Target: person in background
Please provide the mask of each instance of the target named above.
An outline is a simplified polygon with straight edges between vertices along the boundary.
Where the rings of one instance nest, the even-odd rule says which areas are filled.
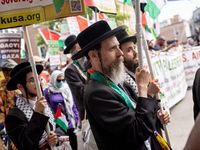
[[[147,40],[148,48],[150,56],[151,55],[156,54],[156,51],[154,49],[154,45],[152,41],[154,40]]]
[[[7,84],[10,79],[11,79],[10,74],[11,71],[17,64],[14,60],[10,59],[5,59],[7,60],[3,60],[1,64],[1,68],[3,72],[5,80],[0,81],[0,107],[0,127],[1,131],[3,131],[5,126],[5,119],[10,109],[12,109],[15,104],[16,99],[17,99],[20,92],[19,90],[8,91],[6,87]],[[6,138],[6,145],[8,141],[9,142],[8,146],[10,146],[7,148],[15,149],[17,149],[16,148],[13,143],[13,142],[10,141],[10,139]],[[0,150],[4,149],[2,141],[1,141],[0,142]],[[7,138],[7,133],[6,136]],[[0,141],[1,139],[0,137]]]
[[[175,45],[172,49],[173,52],[178,52],[183,51],[183,49],[180,44],[179,40],[176,38],[173,40],[175,41]]]
[[[50,76],[52,72],[50,64],[49,63],[46,67],[46,70],[49,74]]]
[[[196,43],[198,47],[200,45],[200,41],[198,40],[200,40],[200,36],[199,27],[196,27],[195,32],[196,30]]]
[[[84,57],[74,61],[76,60],[72,60],[72,64],[69,65],[65,71],[65,78],[72,92],[73,97],[76,104],[77,108],[79,112],[80,119],[83,120],[84,118],[84,114],[85,110],[83,98],[85,85],[85,82],[87,78],[86,72],[84,72],[84,66],[83,66],[85,58]],[[71,56],[75,55],[81,49],[78,43],[77,42],[76,37],[75,35],[71,35],[65,39],[65,45],[68,47],[64,50],[64,54],[68,54],[71,53]],[[79,129],[81,128],[81,124],[80,123]]]
[[[54,121],[54,115],[52,111],[48,105],[46,100],[43,96],[37,99],[37,92],[34,77],[31,66],[29,62],[23,62],[14,67],[10,73],[11,78],[8,83],[6,87],[10,91],[18,89],[23,93],[21,94],[16,101],[16,105],[10,110],[5,120],[6,130],[8,135],[19,150],[33,150],[46,149],[50,149],[50,146],[54,146],[58,143],[58,139],[57,135],[59,136],[61,132],[57,132],[59,128],[56,128],[56,125]],[[37,74],[40,74],[44,67],[40,64],[36,64]],[[49,126],[51,131],[49,135],[47,135],[46,126],[49,121]],[[42,115],[44,110],[46,115]]]
[[[157,43],[154,47],[154,50],[157,51],[164,52],[165,50],[165,52],[169,50],[170,49],[175,46],[174,44],[170,44],[167,48],[165,48],[167,43],[166,42],[166,41],[164,36],[158,36],[157,39]]]
[[[195,47],[195,43],[193,39],[191,38],[190,37],[187,41],[187,46],[186,47],[188,48]]]
[[[33,56],[34,60],[36,64],[41,64],[42,66],[42,62],[45,60],[38,56]]]
[[[44,91],[44,95],[50,106],[54,112],[55,113],[56,113],[59,105],[60,104],[64,111],[66,118],[68,122],[68,126],[67,133],[69,136],[70,144],[73,150],[77,150],[77,138],[74,132],[74,130],[76,127],[77,122],[79,118],[78,117],[78,112],[76,108],[76,106],[73,99],[71,91],[67,83],[65,83],[64,79],[64,75],[62,71],[56,70],[52,73],[50,81],[48,84],[48,86]]]

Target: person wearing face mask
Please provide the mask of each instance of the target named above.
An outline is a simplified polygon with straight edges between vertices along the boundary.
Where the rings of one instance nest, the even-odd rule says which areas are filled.
[[[78,119],[78,112],[70,89],[68,85],[64,80],[64,75],[62,71],[56,70],[51,74],[50,83],[49,81],[48,86],[44,91],[44,95],[47,101],[54,112],[55,114],[57,111],[57,109],[60,104],[61,106],[64,111],[66,118],[68,122],[68,126],[67,133],[69,136],[70,144],[73,150],[77,150],[77,138],[74,132]]]

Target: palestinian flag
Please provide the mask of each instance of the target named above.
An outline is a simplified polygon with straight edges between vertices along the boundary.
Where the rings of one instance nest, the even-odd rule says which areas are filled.
[[[145,11],[149,12],[149,16],[154,20],[158,17],[161,12],[162,7],[167,3],[166,0],[147,0],[147,4],[144,9]]]
[[[67,122],[65,114],[64,115],[63,110],[62,112],[59,104],[56,114],[55,113],[55,117],[54,122],[60,126],[63,130],[67,131],[68,127],[68,122]]]

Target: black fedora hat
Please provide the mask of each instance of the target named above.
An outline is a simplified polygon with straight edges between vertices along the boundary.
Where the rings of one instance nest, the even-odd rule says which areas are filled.
[[[87,56],[87,54],[91,48],[92,48],[97,44],[110,37],[114,35],[119,34],[124,31],[125,31],[125,26],[121,26],[117,28],[112,30],[106,21],[98,21],[87,28],[83,31],[77,36],[77,40],[81,48],[81,50],[74,55],[73,55],[72,59],[75,60],[84,56]]]
[[[116,36],[120,44],[121,45],[129,41],[131,41],[135,44],[137,41],[137,39],[134,33],[134,36],[129,36],[127,32],[125,31],[121,34],[119,34]]]
[[[65,50],[64,49],[64,54],[69,54],[70,53],[70,49],[77,43],[77,39],[76,41],[77,37],[75,35],[71,35],[67,37],[65,41],[65,45],[67,46]]]
[[[17,89],[17,85],[21,79],[25,77],[26,74],[32,71],[32,69],[29,62],[23,62],[14,67],[10,73],[10,76],[11,78],[7,84],[7,87],[6,85],[7,90],[11,90],[9,91],[15,90]],[[36,64],[36,69],[38,74],[40,74],[42,71],[43,70],[43,66],[39,64]]]

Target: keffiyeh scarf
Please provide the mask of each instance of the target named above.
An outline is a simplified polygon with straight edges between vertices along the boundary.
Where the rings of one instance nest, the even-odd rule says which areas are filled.
[[[25,115],[28,121],[30,121],[32,116],[34,112],[34,111],[29,105],[26,98],[25,98],[20,95],[17,101],[16,100],[16,105]],[[55,131],[56,127],[56,125],[54,121],[54,116],[49,106],[47,104],[47,107],[45,109],[46,116],[50,117],[49,118],[49,122],[53,127],[53,131]],[[44,145],[45,143],[46,145],[47,139],[48,136],[46,131],[45,130],[42,136],[40,141],[39,142],[38,146],[40,147]]]

